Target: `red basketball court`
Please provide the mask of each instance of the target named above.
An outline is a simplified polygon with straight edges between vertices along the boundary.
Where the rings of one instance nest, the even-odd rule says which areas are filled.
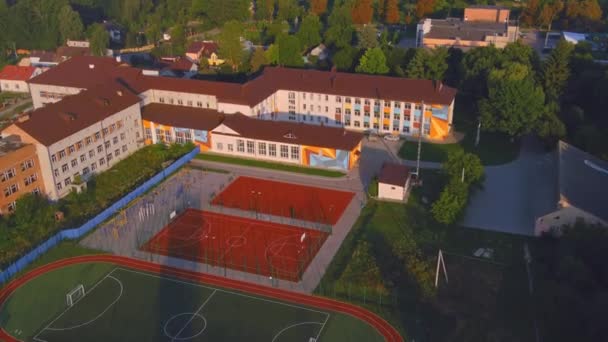
[[[142,250],[169,256],[177,257],[247,272],[294,281],[298,281],[328,236],[328,233],[276,223],[261,221],[192,209],[188,209],[175,219],[141,247]]]
[[[354,196],[352,192],[341,191],[314,187],[241,176],[234,181],[222,192],[212,200],[212,204],[217,205],[285,217],[327,224],[335,225]]]

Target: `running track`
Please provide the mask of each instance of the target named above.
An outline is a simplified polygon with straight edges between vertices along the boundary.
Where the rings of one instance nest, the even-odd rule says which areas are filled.
[[[12,281],[0,291],[0,307],[15,290],[24,284],[40,275],[65,266],[82,263],[97,262],[107,262],[144,271],[170,275],[185,280],[208,284],[239,291],[243,291],[263,296],[280,299],[286,301],[347,314],[368,323],[384,336],[385,340],[389,342],[404,342],[403,338],[389,323],[373,313],[356,306],[342,302],[320,297],[306,295],[225,278],[183,270],[171,267],[120,256],[106,255],[91,255],[64,259],[39,267]],[[0,340],[10,342],[19,341],[0,328]]]

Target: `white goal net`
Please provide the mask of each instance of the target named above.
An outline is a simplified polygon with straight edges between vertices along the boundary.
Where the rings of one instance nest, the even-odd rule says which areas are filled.
[[[85,295],[85,290],[83,285],[81,284],[80,284],[66,294],[66,301],[68,306],[72,306],[78,301]]]

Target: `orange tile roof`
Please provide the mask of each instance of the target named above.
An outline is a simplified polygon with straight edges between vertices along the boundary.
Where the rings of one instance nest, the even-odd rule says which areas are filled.
[[[0,72],[0,80],[24,81],[28,80],[32,76],[36,69],[35,67],[27,66],[6,65]]]

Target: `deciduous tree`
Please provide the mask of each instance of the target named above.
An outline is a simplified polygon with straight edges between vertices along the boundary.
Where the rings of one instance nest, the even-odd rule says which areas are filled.
[[[298,4],[297,0],[278,0],[277,9],[278,7],[277,14],[277,19],[281,20],[290,21],[294,20],[297,17],[303,12],[302,8]]]
[[[386,23],[391,24],[395,24],[399,22],[400,18],[400,13],[397,0],[386,0],[385,14],[384,18]]]
[[[278,64],[284,66],[296,67],[301,66],[304,64],[302,56],[302,48],[300,42],[296,36],[292,35],[282,34],[277,39],[276,43],[274,44],[278,46]]]
[[[300,41],[304,49],[308,49],[317,45],[321,42],[321,34],[320,34],[322,26],[318,16],[313,14],[310,14],[303,19],[299,29],[296,35]]]
[[[415,13],[418,18],[423,18],[428,14],[432,13],[434,10],[435,4],[435,0],[417,0],[416,5]]]
[[[375,47],[366,50],[365,54],[361,58],[359,64],[356,69],[357,72],[371,74],[384,74],[388,73],[389,69],[386,62],[386,58],[383,52],[379,47]]]
[[[65,41],[69,39],[74,40],[81,39],[83,35],[84,31],[84,27],[81,20],[80,15],[75,11],[68,5],[64,5],[59,13],[59,28],[61,35],[62,39]]]
[[[262,48],[256,48],[252,55],[251,54],[250,64],[251,72],[257,72],[260,68],[268,63],[265,52]]]
[[[106,56],[106,50],[109,44],[109,35],[105,28],[100,24],[94,24],[90,30],[90,34],[89,38],[91,53],[97,56]]]
[[[327,6],[328,0],[312,0],[311,3],[311,12],[317,15],[321,15],[324,14],[327,10]]]
[[[560,40],[549,56],[544,62],[542,66],[541,80],[546,96],[547,102],[559,102],[565,88],[568,79],[570,75],[570,69],[569,65],[570,59],[574,46],[564,40]]]
[[[272,20],[275,10],[276,0],[255,0],[255,18],[258,20]]]
[[[358,50],[350,46],[346,46],[336,52],[332,58],[333,63],[339,70],[350,71],[353,67],[358,51]]]
[[[244,51],[240,39],[243,29],[242,25],[239,21],[233,20],[234,21],[229,21],[224,24],[218,38],[220,55],[228,61],[232,66],[233,70],[238,70],[243,56]]]
[[[352,19],[353,23],[358,24],[366,24],[370,23],[373,16],[372,0],[355,0],[351,9]]]
[[[352,43],[353,35],[354,31],[352,23],[352,18],[348,6],[343,5],[333,10],[328,20],[328,28],[325,34],[325,42],[328,44],[332,44],[338,48],[342,48],[348,46]]]
[[[416,50],[415,55],[408,65],[406,72],[407,77],[412,78],[423,79],[442,80],[448,68],[447,60],[448,54],[448,50],[443,47],[438,47],[429,52],[427,50],[421,49]]]
[[[375,27],[371,25],[367,25],[362,29],[357,32],[357,45],[359,49],[367,49],[376,47],[379,45],[378,40],[377,31]]]
[[[457,181],[455,182],[450,182],[441,193],[439,199],[432,204],[431,211],[434,219],[438,222],[446,225],[453,224],[461,214],[466,205],[468,198],[468,189],[466,184]]]

